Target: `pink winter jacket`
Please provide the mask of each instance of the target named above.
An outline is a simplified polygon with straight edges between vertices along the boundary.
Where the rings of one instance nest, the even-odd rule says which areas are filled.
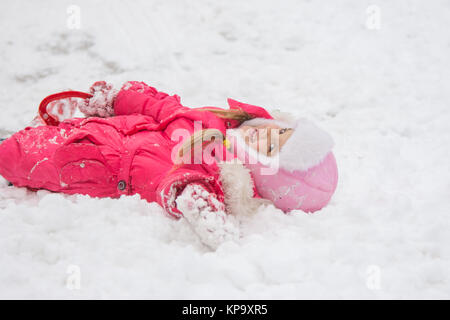
[[[151,87],[142,82],[128,82],[120,90],[114,102],[114,110],[115,116],[107,118],[75,118],[63,121],[57,126],[28,127],[16,133],[0,145],[0,174],[15,186],[33,189],[42,189],[69,194],[84,194],[96,197],[109,197],[116,198],[122,195],[140,194],[142,198],[151,202],[156,201],[172,216],[178,217],[182,214],[176,209],[175,199],[188,183],[200,183],[210,192],[215,193],[220,201],[223,201],[224,194],[219,177],[219,169],[217,164],[189,164],[173,170],[174,165],[171,159],[172,148],[181,141],[171,141],[172,131],[182,128],[194,133],[194,121],[201,121],[203,128],[215,128],[225,134],[226,129],[238,127],[239,123],[234,120],[225,120],[208,111],[184,107],[177,95],[170,96]],[[228,99],[230,109],[242,109],[255,117],[272,118],[265,109]]]

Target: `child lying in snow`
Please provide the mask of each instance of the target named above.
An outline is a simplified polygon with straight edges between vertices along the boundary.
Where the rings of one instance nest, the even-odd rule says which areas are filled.
[[[126,82],[119,92],[104,82],[97,82],[91,88],[91,97],[84,100],[72,100],[87,117],[67,119],[61,122],[44,112],[43,117],[48,125],[27,128],[14,134],[0,145],[0,174],[15,186],[47,190],[69,194],[85,194],[95,197],[117,197],[136,194],[151,202],[157,201],[171,217],[184,217],[206,245],[215,248],[223,241],[236,238],[239,232],[227,216],[254,213],[260,205],[269,201],[285,212],[297,209],[312,212],[326,206],[337,185],[336,162],[331,152],[332,140],[327,134],[306,120],[275,120],[265,109],[229,99],[229,110],[210,107],[191,109],[182,105],[177,95],[170,96],[142,82]]]

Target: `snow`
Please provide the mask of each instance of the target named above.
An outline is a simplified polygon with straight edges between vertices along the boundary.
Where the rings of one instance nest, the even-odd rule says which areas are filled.
[[[329,298],[450,298],[450,184],[449,173],[450,117],[448,84],[450,79],[450,32],[448,25],[450,6],[447,0],[413,1],[313,1],[169,1],[21,1],[0,2],[0,103],[2,107],[0,126],[3,130],[20,130],[35,116],[39,102],[47,95],[65,89],[86,90],[96,80],[106,80],[119,85],[128,80],[142,80],[166,92],[179,94],[184,104],[193,107],[209,105],[225,107],[227,97],[288,112],[311,119],[331,134],[336,143],[334,150],[341,171],[338,189],[329,206],[312,216],[298,212],[286,215],[271,206],[241,221],[241,238],[236,242],[227,242],[213,252],[201,244],[183,219],[177,221],[169,219],[158,205],[146,203],[137,196],[118,199],[93,199],[83,196],[67,196],[8,187],[6,181],[0,179],[0,298]],[[81,14],[81,28],[74,14],[79,10]]]

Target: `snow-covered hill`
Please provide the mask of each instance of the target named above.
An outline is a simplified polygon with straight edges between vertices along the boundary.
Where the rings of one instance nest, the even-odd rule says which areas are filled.
[[[54,194],[44,191],[36,193],[10,187],[0,178],[0,298],[389,298],[450,298],[450,89],[450,30],[448,26],[450,4],[447,0],[413,1],[260,1],[167,0],[89,1],[0,1],[0,129],[20,130],[34,117],[40,100],[48,94],[67,89],[85,90],[97,79],[119,84],[127,80],[142,80],[166,92],[180,94],[185,105],[195,107],[210,105],[225,107],[228,97],[310,118],[333,135],[340,174],[338,189],[330,205],[313,216],[298,212],[288,216],[271,207],[242,222],[242,239],[237,243],[226,243],[214,253],[203,247],[183,220],[173,221],[162,215],[162,209],[135,196],[116,200]]]

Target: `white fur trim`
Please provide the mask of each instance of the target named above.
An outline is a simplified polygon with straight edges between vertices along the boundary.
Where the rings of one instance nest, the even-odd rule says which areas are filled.
[[[290,138],[286,142],[282,148],[279,156],[280,166],[281,167],[289,171],[302,170],[300,171],[306,170],[320,163],[332,149],[334,145],[334,142],[331,136],[326,132],[318,127],[313,123],[305,119],[298,119],[294,127],[294,131]]]
[[[249,170],[240,162],[236,160],[219,163],[220,173],[220,178],[224,192],[225,198],[225,204],[228,212],[235,216],[248,216],[254,214],[261,205],[266,204],[272,204],[269,200],[253,197],[254,191],[254,183]]]

